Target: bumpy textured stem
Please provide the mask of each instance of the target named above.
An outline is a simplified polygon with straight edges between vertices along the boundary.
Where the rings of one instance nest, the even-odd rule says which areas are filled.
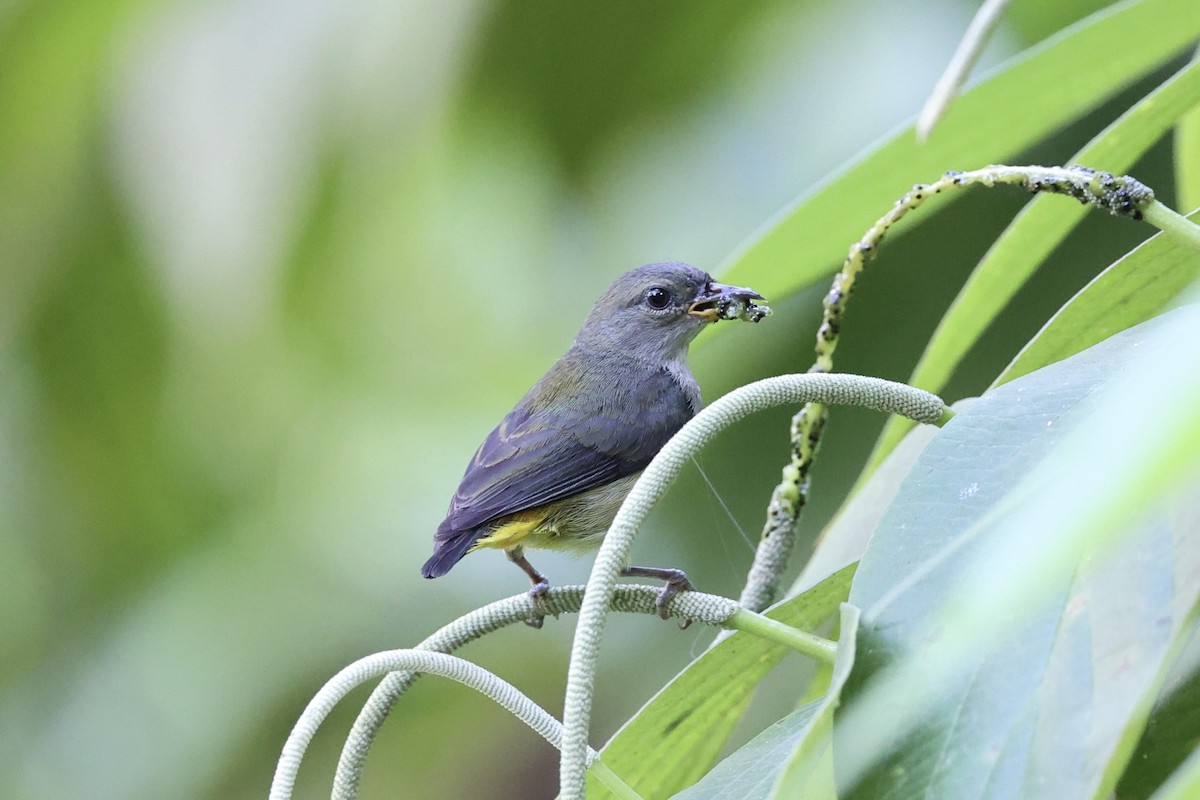
[[[809,488],[809,473],[826,419],[825,405],[808,402],[792,419],[790,437],[792,449],[789,462],[783,468],[780,482],[774,489],[768,506],[767,517],[747,580],[738,602],[745,608],[761,612],[773,603],[778,593],[780,581],[786,569],[795,542],[795,524],[807,499]]]
[[[287,800],[291,797],[299,767],[304,753],[320,725],[340,700],[362,683],[375,677],[398,670],[435,674],[454,680],[478,691],[497,702],[557,748],[561,743],[562,727],[558,721],[516,688],[484,669],[468,661],[442,653],[418,650],[394,650],[375,654],[359,660],[342,670],[324,686],[310,702],[294,727],[284,747],[269,793],[270,800]],[[586,763],[591,763],[597,754],[589,749],[585,754]],[[627,798],[638,796],[622,784]],[[609,769],[603,775],[610,780],[615,777]]]
[[[535,610],[552,615],[577,612],[581,606],[584,590],[583,586],[553,586],[537,603],[525,592],[484,606],[443,627],[417,645],[416,650],[449,653],[470,642],[506,626],[525,622]],[[366,702],[345,742],[337,767],[332,794],[333,800],[354,800],[357,796],[362,773],[370,748],[381,726],[401,696],[420,677],[416,671],[392,671],[379,684]],[[675,617],[716,625],[723,624],[739,610],[737,604],[731,599],[697,592],[685,592],[677,596],[667,609]],[[623,612],[647,614],[658,614],[655,602],[661,587],[628,584],[618,587],[612,598],[611,610]],[[293,753],[298,760],[304,753],[301,749]]]
[[[1138,180],[1080,166],[1057,167],[993,165],[968,172],[948,172],[932,184],[917,184],[882,217],[851,248],[823,303],[824,312],[815,347],[816,359],[809,373],[831,372],[846,304],[860,272],[874,255],[889,229],[930,197],[946,190],[975,186],[1016,185],[1033,192],[1047,192],[1067,195],[1116,215],[1142,219],[1143,213],[1154,214],[1153,224],[1178,226],[1178,221],[1161,212],[1152,191]],[[825,403],[807,403],[793,418],[791,429],[792,452],[779,484],[773,492],[755,559],[740,599],[744,607],[758,612],[775,601],[794,544],[796,523],[809,495],[809,475],[828,415]]]
[[[584,800],[590,715],[598,651],[609,604],[620,572],[627,562],[632,540],[646,515],[701,446],[724,428],[756,411],[785,404],[812,402],[824,404],[851,404],[904,415],[921,422],[934,422],[943,416],[946,407],[938,397],[902,384],[859,376],[810,374],[778,376],[744,386],[717,400],[690,420],[660,451],[639,478],[620,509],[601,546],[587,584],[571,654],[565,703],[560,788],[561,800]]]

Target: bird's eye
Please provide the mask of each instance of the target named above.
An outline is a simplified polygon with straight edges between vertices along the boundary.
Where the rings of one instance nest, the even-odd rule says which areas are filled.
[[[646,303],[653,309],[660,310],[667,308],[671,302],[671,297],[668,291],[660,287],[653,287],[646,292],[645,299]]]

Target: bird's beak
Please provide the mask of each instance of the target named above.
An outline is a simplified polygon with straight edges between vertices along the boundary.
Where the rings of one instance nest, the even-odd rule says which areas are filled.
[[[715,322],[721,319],[731,319],[743,317],[757,321],[771,312],[767,306],[754,304],[753,300],[766,300],[763,296],[750,289],[723,284],[711,280],[688,307],[688,314],[697,317],[706,322]]]

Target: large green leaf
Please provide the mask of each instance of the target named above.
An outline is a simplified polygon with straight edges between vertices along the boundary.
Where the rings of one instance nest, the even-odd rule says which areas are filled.
[[[995,381],[996,386],[1073,355],[1120,331],[1145,321],[1164,311],[1183,290],[1200,278],[1200,254],[1174,237],[1159,233],[1103,271],[1057,312],[1023,349]],[[1200,210],[1190,216],[1193,221],[1200,221]]]
[[[1193,489],[1200,471],[1200,369],[1190,351],[1200,339],[1200,306],[1187,306],[1113,337],[1087,351],[992,390],[958,414],[928,445],[871,538],[854,583],[850,600],[864,609],[856,666],[843,695],[848,706],[835,725],[835,757],[844,798],[1102,798],[1111,793],[1135,743],[1200,593],[1200,509]]]
[[[1176,204],[1185,211],[1200,207],[1200,104],[1193,110],[1181,118],[1175,130],[1175,152]],[[1200,50],[1196,55],[1200,59]]]
[[[647,800],[669,797],[693,784],[712,767],[760,681],[789,653],[787,649],[740,631],[723,640],[699,657],[660,691],[614,735],[602,751],[603,761]],[[832,615],[847,596],[855,567],[845,568],[802,594],[784,601],[767,612],[769,617],[806,630],[816,629]],[[603,798],[613,796],[597,781],[589,776],[588,798]]]
[[[863,487],[839,513],[822,534],[812,555],[805,564],[791,591],[800,592],[847,565],[856,563],[860,560],[872,533],[891,504],[903,482],[926,447],[939,431],[938,427],[926,425],[920,427],[904,440],[869,478]]]
[[[701,781],[673,796],[673,800],[760,800],[769,797],[771,789],[779,775],[782,764],[813,723],[823,703],[818,700],[804,705],[765,730],[714,767]]]
[[[833,797],[833,778],[829,744],[833,712],[839,702],[841,690],[853,666],[859,610],[845,603],[842,608],[839,642],[830,684],[822,698],[807,704],[770,727],[721,762],[698,783],[674,796],[675,800],[750,800],[804,797],[810,800]]]
[[[1177,200],[1179,207],[1184,210],[1200,208],[1200,106],[1182,118],[1176,128],[1175,137],[1175,165]]]
[[[813,721],[796,744],[786,761],[770,795],[773,800],[787,800],[791,798],[804,797],[813,800],[820,798],[836,798],[833,776],[832,751],[832,728],[834,711],[841,702],[841,694],[855,663],[857,648],[857,634],[861,613],[858,607],[844,603],[840,620],[838,646],[829,688]]]
[[[912,127],[908,125],[874,150],[795,201],[751,237],[724,265],[722,271],[732,282],[750,285],[775,300],[826,277],[868,226],[915,182],[928,181],[951,169],[965,169],[1006,160],[1088,111],[1133,81],[1169,60],[1200,37],[1200,5],[1193,0],[1139,0],[1116,4],[1069,27],[1007,63],[957,99],[927,142],[918,145]]]
[[[1022,286],[1092,208],[1044,194],[1031,201],[985,255],[943,317],[908,382],[936,393],[944,388],[956,368],[990,324]],[[1068,161],[1119,173],[1125,172],[1190,109],[1200,102],[1200,61],[1193,61],[1133,106]],[[868,470],[888,453],[912,426],[899,418],[890,419],[882,434]]]

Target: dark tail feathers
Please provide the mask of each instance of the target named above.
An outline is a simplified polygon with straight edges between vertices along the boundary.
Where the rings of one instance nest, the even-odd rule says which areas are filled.
[[[445,574],[466,554],[479,538],[476,532],[472,530],[457,532],[451,539],[436,542],[435,551],[431,557],[423,566],[421,572],[423,577],[431,579],[439,577]]]

